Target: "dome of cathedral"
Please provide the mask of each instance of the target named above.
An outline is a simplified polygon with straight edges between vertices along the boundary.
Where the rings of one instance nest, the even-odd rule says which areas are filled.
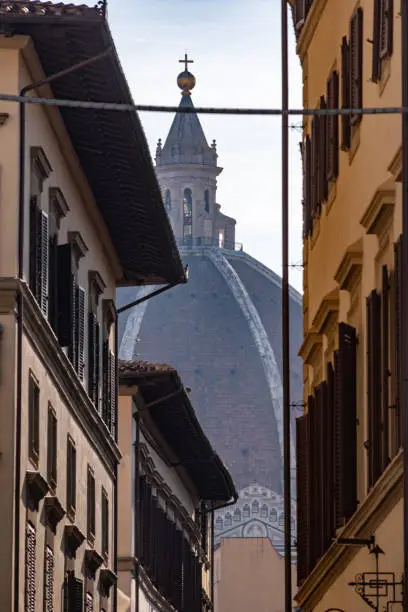
[[[187,70],[185,70],[178,75],[177,80],[178,87],[184,92],[187,93],[191,91],[195,86],[196,82],[194,75]]]
[[[235,220],[223,213],[216,199],[217,179],[222,169],[218,167],[216,147],[208,144],[197,113],[176,113],[163,148],[160,142],[156,152],[156,171],[164,202],[180,251],[183,263],[189,267],[189,281],[184,285],[177,286],[126,311],[119,318],[119,354],[122,359],[142,359],[171,363],[179,372],[184,384],[191,389],[190,397],[200,423],[215,449],[229,469],[237,489],[243,490],[256,482],[262,497],[266,489],[279,497],[283,492],[283,431],[281,321],[281,278],[247,253],[235,241]],[[290,288],[291,402],[302,402],[302,363],[297,355],[302,339],[302,305],[300,293]],[[128,288],[118,290],[118,308],[152,292],[153,288]],[[294,435],[294,421],[299,412],[292,410],[292,435],[291,454],[293,474],[295,470]],[[191,96],[182,95],[180,106],[194,108]],[[274,505],[279,514],[280,501]],[[267,493],[265,498],[272,499],[272,493]],[[246,532],[257,532],[248,526]]]

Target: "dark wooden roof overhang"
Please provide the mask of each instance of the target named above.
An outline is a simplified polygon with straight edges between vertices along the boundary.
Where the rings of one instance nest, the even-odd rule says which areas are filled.
[[[157,284],[176,283],[184,279],[184,271],[160,193],[145,135],[137,113],[60,107],[60,111],[77,155],[109,232],[123,270],[123,277],[119,284]],[[133,100],[119,61],[109,29],[101,8],[28,0],[0,0],[0,34],[29,36],[32,40],[46,77],[99,54],[111,46],[111,52],[103,58],[54,82],[52,88],[55,98],[132,104]]]
[[[120,386],[137,386],[145,405],[141,413],[147,412],[156,429],[178,459],[176,466],[184,468],[202,500],[212,502],[227,502],[238,496],[229,472],[215,451],[204,433],[196,416],[187,392],[183,386],[177,371],[173,368],[164,364],[150,364],[146,362],[122,362],[119,365]]]

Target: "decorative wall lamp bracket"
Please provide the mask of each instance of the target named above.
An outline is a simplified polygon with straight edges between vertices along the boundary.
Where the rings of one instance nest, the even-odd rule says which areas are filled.
[[[374,551],[375,545],[375,538],[376,537],[372,536],[368,538],[344,538],[340,537],[336,539],[336,544],[343,545],[353,547],[363,547],[367,546],[370,552]]]

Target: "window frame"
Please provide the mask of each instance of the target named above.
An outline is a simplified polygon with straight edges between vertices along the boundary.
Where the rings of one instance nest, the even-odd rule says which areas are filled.
[[[36,469],[38,468],[40,456],[40,387],[37,379],[30,369],[29,376],[28,403],[28,451],[29,459]]]

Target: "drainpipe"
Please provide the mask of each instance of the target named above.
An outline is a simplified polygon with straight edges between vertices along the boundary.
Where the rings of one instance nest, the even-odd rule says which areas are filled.
[[[116,578],[118,575],[118,462],[115,462],[114,473],[114,498],[113,502],[114,506],[114,510],[113,515],[114,515],[113,534],[114,539],[113,556],[114,571]],[[116,401],[116,412],[115,419],[116,423],[115,432],[115,441],[118,445],[118,431],[119,427],[118,408],[119,397],[118,378],[118,369],[117,365],[118,361],[118,323],[116,318],[114,332],[115,354],[116,365],[115,369],[116,373],[115,389]],[[113,612],[117,612],[117,590],[118,586],[116,581],[113,594]]]
[[[22,396],[23,310],[23,300],[21,283],[24,279],[24,232],[25,210],[25,185],[26,175],[25,171],[26,151],[26,120],[25,103],[19,102],[19,190],[18,253],[18,273],[19,285],[16,303],[17,329],[17,353],[16,426],[16,447],[15,488],[14,501],[15,509],[14,576],[14,612],[18,612],[19,606],[19,566],[20,544],[20,518],[21,442]],[[81,69],[108,55],[111,50],[111,46],[103,52],[93,57],[78,63],[36,82],[27,85],[20,90],[20,96],[23,96],[31,90],[39,88],[43,85],[48,84],[73,72]]]
[[[404,486],[403,508],[404,522],[404,537],[403,606],[404,612],[408,612],[408,317],[402,315],[401,320],[402,333],[401,342],[402,377],[403,381],[402,388],[401,408],[403,416],[403,438]],[[406,312],[408,305],[408,286],[407,282],[408,274],[408,116],[407,112],[402,112],[402,263],[402,313]],[[408,39],[407,35],[408,29],[408,0],[401,0],[401,63],[402,85],[402,105],[406,111],[408,107]]]

